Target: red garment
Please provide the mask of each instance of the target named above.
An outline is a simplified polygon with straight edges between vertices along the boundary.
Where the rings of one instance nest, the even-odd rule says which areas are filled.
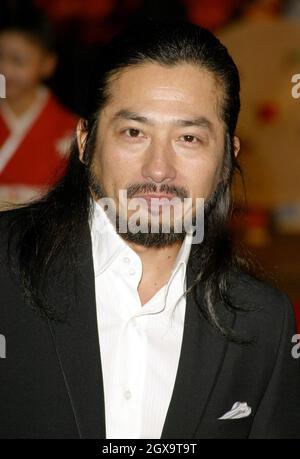
[[[63,153],[63,142],[69,141],[76,124],[76,119],[74,115],[61,105],[53,94],[49,93],[48,99],[42,110],[33,123],[13,155],[0,174],[0,186],[18,184],[30,186],[41,186],[53,183],[55,174],[60,169],[66,164],[66,154]],[[0,157],[1,155],[1,148],[10,134],[10,130],[0,113]]]

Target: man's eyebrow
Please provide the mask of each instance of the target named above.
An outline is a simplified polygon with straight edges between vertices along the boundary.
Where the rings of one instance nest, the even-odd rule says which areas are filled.
[[[154,123],[146,117],[139,114],[138,113],[123,109],[123,110],[118,111],[113,117],[113,121],[120,120],[120,119],[131,120],[143,123],[152,124]]]
[[[179,119],[174,121],[175,124],[180,126],[187,127],[194,126],[199,127],[203,127],[213,132],[214,131],[212,122],[205,117],[201,116],[196,118],[190,119]]]
[[[200,116],[195,118],[189,119],[175,119],[170,123],[183,127],[192,127],[194,126],[199,127],[203,127],[214,133],[214,130],[212,122],[204,116]],[[132,111],[123,109],[117,112],[113,117],[113,121],[120,120],[120,119],[131,120],[146,124],[152,125],[156,124],[153,121],[145,116]]]

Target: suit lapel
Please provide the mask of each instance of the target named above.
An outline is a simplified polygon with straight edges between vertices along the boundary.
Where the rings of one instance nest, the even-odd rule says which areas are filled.
[[[190,293],[186,297],[186,308],[183,338],[178,368],[173,392],[162,433],[161,439],[186,438],[194,438],[195,433],[201,422],[206,406],[218,377],[218,374],[225,356],[227,348],[227,342],[211,328],[205,320],[199,315],[197,307]],[[192,277],[192,271],[188,264],[187,271],[187,286],[191,285]],[[202,299],[203,291],[200,285],[200,302]]]
[[[78,264],[75,271],[74,283],[70,282],[68,302],[71,306],[66,323],[59,323],[49,322],[50,327],[71,404],[80,438],[105,438],[105,420],[103,384],[97,323],[94,278],[91,243],[88,226],[85,236],[80,242]],[[70,276],[65,267],[64,276]],[[61,288],[57,288],[61,296]],[[62,301],[67,301],[64,297]]]

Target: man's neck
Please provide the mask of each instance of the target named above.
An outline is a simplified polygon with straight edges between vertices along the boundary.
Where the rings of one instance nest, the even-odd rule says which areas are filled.
[[[141,258],[143,270],[142,271],[142,277],[138,287],[138,290],[142,305],[149,300],[163,285],[167,283],[171,275],[172,269],[181,246],[181,243],[176,244],[162,248],[150,248],[141,246],[137,244],[128,242],[128,244]]]

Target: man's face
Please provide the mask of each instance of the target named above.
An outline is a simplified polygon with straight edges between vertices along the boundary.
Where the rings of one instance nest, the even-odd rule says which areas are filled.
[[[25,35],[17,31],[5,31],[0,34],[0,72],[6,77],[6,95],[9,100],[16,100],[35,88],[44,78],[48,78],[53,72],[55,68],[55,57],[45,51],[37,44]]]
[[[124,189],[128,190],[128,198],[163,194],[171,197],[192,198],[193,212],[196,208],[196,198],[204,198],[205,202],[211,197],[219,181],[224,151],[224,124],[220,118],[220,105],[222,101],[222,90],[211,73],[189,64],[182,64],[169,68],[151,62],[138,67],[130,67],[120,72],[110,83],[111,98],[101,112],[99,119],[96,148],[93,164],[94,185],[98,183],[101,187],[103,196],[113,198],[121,215],[125,216],[125,208],[119,205],[119,190]],[[127,213],[128,217],[132,216],[133,210]]]

